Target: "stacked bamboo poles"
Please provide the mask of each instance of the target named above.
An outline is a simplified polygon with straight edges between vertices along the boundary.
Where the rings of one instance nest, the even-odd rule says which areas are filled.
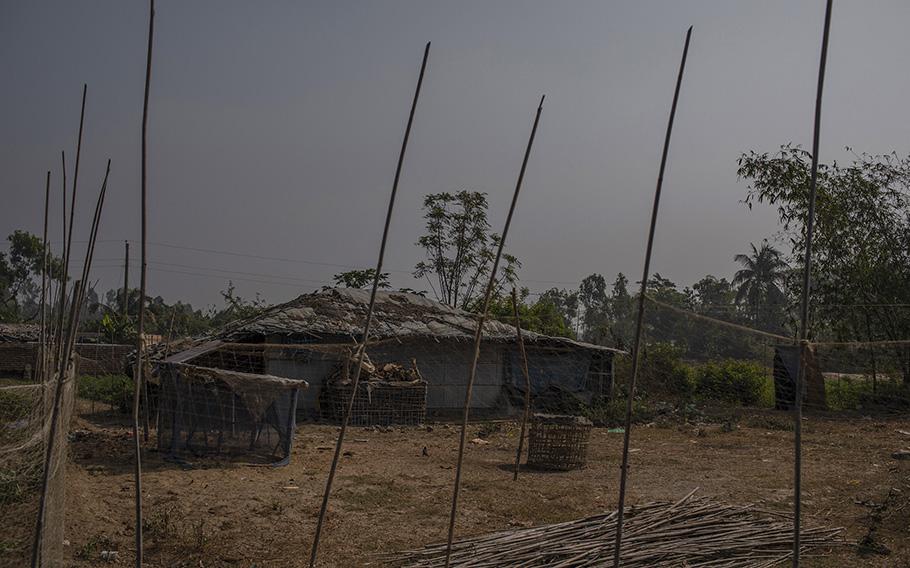
[[[343,445],[344,439],[356,397],[359,381],[363,366],[374,311],[376,295],[381,277],[387,240],[393,211],[405,155],[426,69],[431,43],[430,41],[426,45],[415,91],[398,159],[383,230],[378,258],[371,290],[370,300],[365,319],[362,339],[357,354],[357,360],[351,383],[352,388],[336,443],[332,461],[327,479],[310,554],[309,568],[314,568],[316,565],[323,524],[327,513],[332,487]]]
[[[694,490],[678,502],[652,502],[628,508],[623,566],[627,568],[661,567],[766,568],[784,563],[790,555],[791,525],[786,515],[759,511],[750,506],[730,506],[695,495]],[[452,547],[451,565],[466,568],[521,567],[526,568],[542,566],[563,568],[600,567],[610,563],[618,518],[617,511],[550,525],[495,533],[457,542]],[[414,568],[437,568],[445,565],[446,544],[439,544],[419,550],[408,551],[382,559],[392,566]],[[804,551],[847,543],[840,535],[843,528],[808,528],[802,534]]]

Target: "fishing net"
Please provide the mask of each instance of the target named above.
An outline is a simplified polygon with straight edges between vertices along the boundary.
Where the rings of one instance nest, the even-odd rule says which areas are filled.
[[[74,346],[79,374],[88,375],[120,374],[124,372],[127,357],[134,347],[130,345],[95,343],[79,343]],[[36,364],[40,346],[37,342],[0,342],[0,376],[29,380],[35,380]]]
[[[634,491],[653,491],[654,477],[681,480],[724,493],[735,483],[739,494],[752,496],[770,511],[792,515],[795,505],[795,462],[799,458],[801,525],[844,526],[846,538],[877,560],[902,548],[899,528],[910,522],[910,477],[910,372],[910,341],[872,336],[864,326],[866,307],[812,306],[812,313],[842,314],[838,317],[811,320],[809,342],[795,341],[795,306],[712,302],[693,293],[672,293],[666,289],[650,291],[645,303],[645,321],[640,370],[634,403],[629,482]],[[663,467],[648,460],[648,453],[662,451],[669,437],[687,448],[684,456],[678,454]],[[890,317],[899,322],[910,316],[906,307],[890,306]],[[677,434],[655,433],[648,428],[671,429]],[[796,410],[797,398],[802,403],[798,420]],[[629,368],[620,370],[628,378]]]
[[[43,474],[51,425],[51,416],[58,384],[55,378],[42,384],[6,384],[0,388],[0,517],[4,518],[6,539],[0,565],[18,566],[27,565],[30,561]],[[65,565],[64,550],[66,467],[69,438],[69,425],[73,414],[75,385],[74,368],[70,367],[61,386],[58,422],[49,461],[45,515],[43,521],[43,533],[39,549],[41,566],[57,567]]]
[[[162,365],[158,371],[160,386],[157,409],[158,449],[172,456],[185,455],[200,457],[208,455],[221,455],[284,465],[289,462],[296,423],[296,414],[299,391],[306,386],[306,382],[267,375],[173,363]]]

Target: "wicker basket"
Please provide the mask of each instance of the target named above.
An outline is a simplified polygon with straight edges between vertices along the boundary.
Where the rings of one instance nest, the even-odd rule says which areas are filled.
[[[567,471],[584,467],[586,462],[590,433],[593,426],[592,422],[584,417],[560,415],[534,414],[531,420],[529,432],[527,465],[536,468]]]

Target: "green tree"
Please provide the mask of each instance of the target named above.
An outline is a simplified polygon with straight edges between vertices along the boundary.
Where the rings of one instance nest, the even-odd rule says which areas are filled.
[[[600,344],[608,334],[609,324],[608,299],[606,289],[606,281],[602,275],[595,273],[584,278],[579,285],[578,300],[583,309],[583,314],[581,318],[583,326],[583,336],[586,341],[596,344]]]
[[[626,349],[630,348],[634,330],[634,308],[633,299],[628,290],[628,278],[622,273],[618,273],[613,285],[610,296],[608,300],[610,321],[610,327],[609,331],[615,348]]]
[[[555,304],[548,299],[540,296],[537,301],[531,303],[527,302],[530,295],[527,288],[522,288],[519,295],[518,307],[521,329],[555,337],[563,337],[574,338],[574,333]],[[499,295],[491,300],[490,311],[491,317],[514,326],[514,314],[511,295]]]
[[[16,230],[7,237],[10,244],[8,253],[0,252],[0,321],[11,321],[32,320],[36,318],[40,310],[41,277],[42,269],[46,262],[49,279],[59,282],[63,277],[63,261],[44,248],[40,238],[26,231]]]
[[[689,341],[687,358],[699,360],[722,358],[742,358],[746,359],[767,357],[764,353],[758,351],[762,346],[751,334],[740,332],[718,323],[693,318],[687,330]],[[695,312],[715,320],[738,324],[750,324],[749,315],[743,313],[742,307],[735,302],[736,294],[734,287],[727,279],[707,275],[692,285],[690,301]]]
[[[559,289],[554,287],[540,294],[538,299],[538,303],[546,303],[552,305],[568,327],[574,330],[578,314],[579,300],[577,291],[570,292],[564,289]],[[573,330],[573,336],[575,335]]]
[[[210,330],[214,327],[255,312],[250,311],[250,306],[257,310],[265,306],[258,297],[251,302],[238,297],[231,283],[227,290],[222,292],[222,297],[226,294],[231,300],[226,299],[224,308],[219,310],[213,306],[206,310],[194,309],[192,305],[178,300],[172,304],[167,303],[162,296],[146,297],[146,332],[173,338],[199,335]],[[130,288],[127,295],[128,305],[128,315],[124,317],[122,311],[122,288],[108,290],[104,295],[104,301],[95,308],[98,315],[83,322],[83,330],[102,332],[105,338],[113,342],[130,343],[136,340],[136,319],[139,303],[139,288]]]
[[[426,195],[424,202],[425,234],[418,239],[417,245],[424,250],[427,259],[416,264],[414,274],[415,278],[425,278],[439,301],[453,307],[475,310],[490,274],[500,240],[499,235],[491,231],[487,218],[488,205],[485,193],[463,190],[456,193],[442,193]],[[517,281],[517,270],[522,266],[515,256],[503,253],[503,262],[496,277],[494,295],[499,296]]]
[[[743,267],[736,272],[732,283],[736,290],[735,302],[747,306],[753,323],[758,326],[778,328],[780,324],[780,316],[786,304],[786,295],[784,291],[785,277],[789,267],[778,250],[765,241],[758,247],[750,242],[751,254],[736,254],[734,260]]]
[[[811,336],[895,341],[910,339],[910,318],[903,307],[910,303],[910,215],[910,158],[892,155],[858,155],[848,164],[819,164],[810,293],[813,316],[810,329]],[[739,158],[739,176],[749,181],[746,203],[749,207],[763,203],[775,207],[785,236],[789,238],[796,267],[800,268],[806,245],[805,221],[808,211],[811,155],[798,146],[784,145],[775,153],[748,152]],[[892,359],[902,371],[905,384],[910,385],[910,348],[902,344],[892,347]]]
[[[343,272],[333,275],[333,281],[336,287],[355,288],[371,288],[375,277],[376,271],[372,268],[366,269],[356,269]],[[389,274],[384,272],[380,274],[378,285],[379,289],[386,289],[390,288],[389,279]]]
[[[655,272],[649,279],[645,297],[658,301],[659,304],[652,304],[645,312],[645,326],[644,331],[646,340],[650,342],[660,342],[674,345],[685,353],[691,338],[690,331],[692,320],[678,310],[693,310],[691,292],[687,290],[681,291],[674,282]],[[670,306],[665,307],[660,304]]]
[[[229,280],[227,289],[220,292],[224,301],[225,307],[222,309],[214,312],[211,317],[211,324],[215,327],[219,327],[234,321],[251,317],[257,315],[269,305],[258,294],[252,299],[245,299],[237,294],[233,282]],[[167,312],[166,306],[162,306],[162,308],[150,310],[154,312]],[[158,328],[161,329],[161,319],[159,315],[159,324]],[[164,302],[158,302],[153,302],[160,305]],[[160,296],[155,300],[161,300]]]
[[[698,308],[699,313],[713,317],[718,317],[724,319],[730,319],[730,308],[734,307],[735,294],[731,283],[726,278],[718,278],[712,275],[707,275],[691,286],[694,294],[694,301]]]

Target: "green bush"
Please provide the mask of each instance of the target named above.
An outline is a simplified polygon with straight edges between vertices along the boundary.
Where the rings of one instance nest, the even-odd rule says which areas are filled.
[[[31,472],[18,471],[13,469],[0,469],[0,505],[4,505],[17,502],[21,500],[31,488],[33,480],[26,474]]]
[[[577,413],[591,420],[596,426],[613,427],[623,426],[625,422],[626,407],[627,403],[625,398],[618,398],[611,401],[609,400],[596,401],[590,405],[582,406]],[[659,412],[644,400],[636,398],[633,402],[633,413],[632,417],[633,423],[651,422]]]
[[[105,375],[99,376],[83,375],[78,378],[78,397],[89,400],[106,403],[112,407],[116,407],[122,412],[127,413],[131,412],[131,408],[133,393],[133,381],[125,375]]]
[[[825,381],[826,399],[828,406],[831,410],[856,410],[860,405],[860,396],[865,386],[863,381],[856,381],[848,377],[838,379]]]
[[[768,382],[768,370],[756,363],[729,359],[720,361],[711,361],[697,368],[694,373],[695,385],[695,394],[701,398],[740,404],[746,406],[753,406],[763,400]]]
[[[681,361],[682,349],[667,343],[656,343],[648,345],[643,349],[636,389],[641,395],[671,395],[675,397],[690,397],[694,386],[691,367]],[[615,360],[614,368],[618,393],[623,395],[631,370],[631,357],[620,357]]]
[[[910,392],[898,381],[883,379],[879,379],[873,393],[873,384],[870,378],[855,379],[848,377],[844,377],[825,381],[826,393],[826,399],[829,409],[843,411],[862,410],[891,411],[899,412],[910,408]]]
[[[33,403],[32,396],[29,392],[23,391],[0,390],[0,422],[14,422],[28,417]]]

